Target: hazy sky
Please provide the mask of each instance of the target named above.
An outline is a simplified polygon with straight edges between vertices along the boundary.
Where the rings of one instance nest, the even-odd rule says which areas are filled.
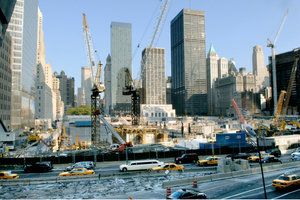
[[[110,26],[112,21],[117,22],[124,22],[132,24],[132,53],[137,52],[133,58],[133,78],[137,76],[140,65],[142,51],[149,43],[152,31],[156,23],[156,21],[162,1],[156,0],[39,0],[39,5],[40,9],[43,14],[43,23],[44,37],[46,48],[46,62],[50,62],[51,66],[59,73],[63,68],[68,77],[75,77],[75,94],[80,86],[81,74],[81,67],[88,65],[82,27],[83,23],[83,13],[85,13],[92,37],[93,45],[94,49],[97,49],[99,58],[105,67],[106,58],[110,51]],[[208,53],[211,41],[219,57],[234,58],[237,68],[245,67],[248,73],[252,71],[252,53],[254,45],[262,45],[265,58],[265,65],[268,64],[268,56],[271,56],[271,50],[267,45],[267,38],[273,41],[285,14],[288,8],[290,8],[288,15],[276,43],[276,53],[281,53],[289,51],[300,46],[300,0],[295,0],[182,0],[173,0],[156,47],[162,47],[166,49],[166,75],[171,76],[170,22],[183,8],[199,10],[205,11],[206,47]],[[95,56],[96,62],[98,61],[96,54]],[[139,48],[136,47],[140,44]]]

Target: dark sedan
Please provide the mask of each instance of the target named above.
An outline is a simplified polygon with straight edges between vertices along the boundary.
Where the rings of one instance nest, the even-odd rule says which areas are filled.
[[[261,160],[262,163],[265,163],[278,162],[282,163],[282,161],[276,157],[272,156],[268,156],[266,157],[265,157],[262,159]]]
[[[167,196],[167,199],[206,199],[206,194],[202,192],[190,189],[180,189],[173,193],[169,196]]]
[[[237,159],[246,159],[252,155],[245,153],[238,153],[236,154],[227,155],[226,158],[231,158],[232,160]]]

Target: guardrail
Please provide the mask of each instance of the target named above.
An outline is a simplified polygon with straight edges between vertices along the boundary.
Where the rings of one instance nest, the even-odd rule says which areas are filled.
[[[215,174],[198,177],[194,177],[197,178],[198,183],[214,181],[224,179],[240,177],[249,175],[253,174],[253,175],[261,173],[261,169],[260,169],[258,164],[258,166],[250,169],[238,171],[233,171],[225,173],[219,174]],[[273,164],[266,166],[263,167],[264,172],[269,172],[276,171],[284,169],[288,169],[298,167],[300,167],[300,162],[295,162],[291,161],[286,163],[274,165]],[[195,178],[189,178],[185,179],[175,180],[164,181],[162,185],[163,188],[174,186],[192,185],[193,183],[193,179]]]

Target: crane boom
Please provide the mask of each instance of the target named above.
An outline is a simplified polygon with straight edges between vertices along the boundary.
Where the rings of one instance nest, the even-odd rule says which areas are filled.
[[[143,66],[145,65],[146,61],[147,58],[150,52],[152,47],[155,47],[157,43],[161,32],[167,15],[170,7],[173,0],[165,0],[165,2],[163,4],[160,9],[160,12],[157,18],[156,25],[155,25],[151,35],[149,43],[142,58],[141,67],[141,69],[139,70],[137,78],[139,79],[143,79],[144,77],[145,69]]]
[[[245,129],[247,127],[247,123],[243,117],[243,115],[242,115],[238,106],[234,99],[231,99],[231,101],[239,117],[241,121],[244,126]]]

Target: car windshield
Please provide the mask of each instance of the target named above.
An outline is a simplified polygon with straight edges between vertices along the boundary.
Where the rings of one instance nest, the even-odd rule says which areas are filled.
[[[8,175],[8,176],[12,174],[11,171],[9,171],[5,173]]]
[[[177,191],[170,196],[171,199],[178,199],[186,192],[179,190],[181,191]]]
[[[184,158],[185,156],[185,154],[184,154],[180,157]]]
[[[279,176],[278,179],[281,180],[289,181],[289,177],[283,176]]]
[[[204,160],[209,160],[207,161],[211,160],[211,157],[208,157]]]

